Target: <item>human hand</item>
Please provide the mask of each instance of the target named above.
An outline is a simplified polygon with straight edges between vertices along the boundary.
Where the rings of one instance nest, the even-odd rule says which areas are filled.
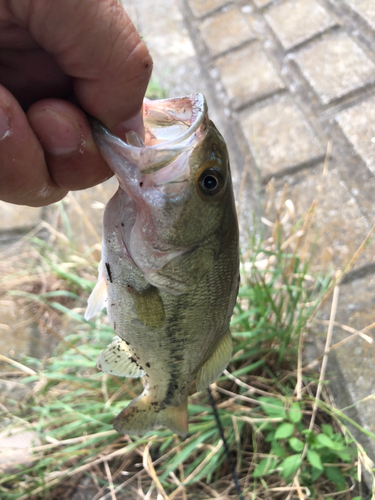
[[[112,175],[96,146],[84,111],[98,119],[116,134],[122,136],[130,129],[142,134],[143,120],[140,112],[144,95],[152,70],[152,58],[118,0],[0,0],[0,199],[11,203],[35,206],[47,205],[63,198],[68,191],[87,188],[99,183]],[[78,105],[68,102],[71,97]]]

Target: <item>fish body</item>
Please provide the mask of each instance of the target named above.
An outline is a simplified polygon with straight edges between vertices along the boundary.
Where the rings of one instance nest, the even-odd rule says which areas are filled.
[[[231,359],[232,347],[229,325],[238,290],[239,272],[238,228],[227,149],[224,140],[208,117],[205,99],[200,93],[188,97],[144,102],[145,144],[135,133],[127,135],[127,142],[123,142],[98,123],[93,125],[94,136],[102,155],[119,180],[119,189],[107,205],[104,216],[102,255],[98,282],[90,298],[86,316],[88,320],[106,304],[109,319],[117,337],[98,358],[98,365],[103,371],[120,376],[143,377],[144,391],[117,416],[114,422],[115,429],[121,434],[142,435],[156,425],[165,425],[182,436],[187,434],[187,397],[190,384],[194,379],[198,390],[204,389],[218,378]]]

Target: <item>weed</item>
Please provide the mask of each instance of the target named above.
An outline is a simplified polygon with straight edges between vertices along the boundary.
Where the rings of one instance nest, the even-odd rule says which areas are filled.
[[[164,99],[167,98],[167,93],[166,89],[162,86],[159,80],[154,76],[152,76],[150,82],[149,82],[146,94],[149,99],[154,100]]]
[[[80,252],[55,229],[49,233],[52,239],[33,239],[23,258],[8,255],[4,261],[7,268],[2,284],[7,293],[2,298],[36,322],[39,330],[60,340],[51,354],[43,359],[28,357],[17,361],[4,356],[0,359],[7,368],[8,376],[23,389],[21,398],[10,392],[0,402],[6,431],[23,434],[31,430],[38,442],[28,444],[21,458],[14,449],[0,452],[0,464],[7,464],[0,476],[0,496],[2,500],[49,499],[70,499],[75,488],[87,479],[94,489],[93,500],[112,498],[157,498],[172,499],[236,498],[222,442],[205,394],[192,391],[189,400],[189,436],[182,441],[167,429],[156,429],[139,438],[118,435],[112,428],[113,418],[142,390],[140,381],[129,379],[124,381],[97,371],[95,365],[98,355],[112,339],[113,333],[104,314],[88,323],[83,316],[88,295],[93,286],[97,270],[94,245]],[[228,368],[211,389],[246,499],[339,498],[349,498],[362,469],[372,474],[372,463],[346,426],[347,416],[330,405],[323,375],[302,368],[303,337],[313,328],[312,321],[320,305],[334,289],[338,279],[314,277],[308,274],[308,262],[299,255],[304,242],[306,219],[288,230],[276,220],[271,238],[260,244],[256,242],[242,259],[242,283],[231,324],[234,343],[233,359]],[[59,204],[60,220],[66,233],[71,227],[63,204]]]

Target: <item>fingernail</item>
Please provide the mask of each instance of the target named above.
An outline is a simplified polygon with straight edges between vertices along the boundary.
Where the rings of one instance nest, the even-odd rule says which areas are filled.
[[[78,123],[69,118],[50,110],[44,110],[38,120],[34,120],[34,129],[38,136],[46,152],[54,156],[65,157],[71,156],[85,147],[84,138]]]
[[[5,111],[1,106],[0,108],[0,140],[4,139],[5,138],[9,135],[10,135],[10,125],[8,116]]]
[[[122,122],[114,128],[114,132],[121,137],[125,137],[127,132],[131,131],[135,131],[143,140],[145,136],[145,134],[142,109],[138,114],[127,120]]]

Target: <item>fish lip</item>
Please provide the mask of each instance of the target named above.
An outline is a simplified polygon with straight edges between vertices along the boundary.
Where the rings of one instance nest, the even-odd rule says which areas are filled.
[[[176,108],[178,111],[178,106],[185,103],[191,109],[191,124],[184,132],[169,140],[152,145],[138,146],[129,144],[110,132],[107,128],[94,118],[89,117],[90,123],[95,140],[99,145],[105,143],[109,144],[111,143],[121,147],[125,156],[137,160],[139,171],[143,174],[153,173],[165,167],[186,150],[192,148],[195,144],[194,138],[207,117],[207,104],[204,95],[200,93],[196,93],[185,97],[179,98],[172,98],[154,101],[145,98],[143,110],[144,114],[145,128],[151,119],[147,116],[157,109],[167,108],[170,102],[170,109]],[[163,127],[162,121],[159,127]],[[151,125],[148,129],[152,130]]]
[[[171,147],[176,146],[188,139],[197,131],[202,124],[207,114],[207,104],[204,95],[200,93],[195,93],[188,96],[180,98],[172,98],[154,101],[144,98],[145,110],[147,105],[151,109],[157,106],[162,106],[167,103],[178,103],[182,101],[189,100],[191,104],[192,116],[192,122],[189,128],[183,133],[177,136],[176,138],[169,141],[162,142],[159,144],[147,146],[146,147],[154,149],[166,149],[165,146]],[[147,124],[147,119],[144,115],[145,123]]]

